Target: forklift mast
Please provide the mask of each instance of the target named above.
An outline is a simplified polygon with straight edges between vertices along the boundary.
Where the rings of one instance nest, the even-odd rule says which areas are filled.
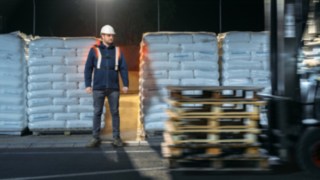
[[[270,144],[269,145],[269,153],[277,155],[283,159],[288,159],[288,149],[293,148],[297,138],[301,132],[302,126],[301,120],[302,116],[301,96],[300,83],[300,78],[297,72],[297,59],[299,50],[302,46],[302,39],[307,23],[308,18],[309,6],[312,0],[265,0],[265,25],[270,34],[270,59],[271,81],[271,99],[268,105],[268,122],[269,130],[268,135]]]

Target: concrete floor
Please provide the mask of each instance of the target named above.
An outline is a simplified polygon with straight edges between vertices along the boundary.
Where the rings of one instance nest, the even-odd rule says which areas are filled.
[[[162,158],[160,149],[161,137],[149,138],[149,141],[143,142],[134,142],[128,143],[128,146],[121,148],[115,148],[111,146],[108,140],[105,140],[100,148],[93,149],[83,148],[84,144],[92,137],[89,135],[74,135],[68,136],[58,135],[49,135],[47,136],[24,136],[20,137],[12,136],[0,136],[0,179],[22,179],[26,180],[43,179],[91,179],[151,179],[167,180],[172,179],[180,179],[187,180],[192,179],[237,180],[282,180],[286,179],[295,180],[318,180],[318,178],[310,176],[293,167],[285,166],[275,171],[261,172],[221,172],[205,171],[198,169],[169,169],[167,160]]]

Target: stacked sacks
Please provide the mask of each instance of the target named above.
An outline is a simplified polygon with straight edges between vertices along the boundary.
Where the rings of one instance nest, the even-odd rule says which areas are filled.
[[[311,81],[318,77],[319,68],[320,60],[320,39],[318,38],[309,37],[306,35],[307,37],[304,38],[304,45],[299,52],[298,57],[299,62],[298,66],[299,74],[302,74],[307,75],[308,79],[309,77]]]
[[[233,85],[250,86],[264,86],[266,91],[270,90],[271,83],[270,78],[269,63],[270,65],[269,56],[269,35],[265,32],[229,32],[220,34],[219,35],[219,44],[221,48],[222,52],[222,85],[226,86],[228,85],[235,86]]]
[[[92,128],[93,107],[93,103],[91,95],[85,93],[84,76],[84,67],[89,48],[96,42],[96,38],[72,38],[68,39],[62,38],[40,38],[30,42],[29,49],[28,72],[29,72],[28,81],[28,106],[29,126],[30,130],[35,131],[66,130],[87,130]]]
[[[27,127],[26,106],[26,64],[24,50],[25,42],[16,34],[5,34],[0,36],[0,90],[0,133],[9,134],[20,134]]]
[[[215,86],[219,85],[218,60],[217,40],[214,33],[196,32],[197,33],[177,32],[161,32],[157,33],[144,33],[141,45],[140,60],[140,77],[139,82],[140,98],[141,120],[144,124],[145,131],[162,131],[164,128],[164,123],[168,117],[165,111],[168,107],[168,106],[165,100],[168,96],[166,86]],[[197,92],[189,92],[193,94]]]

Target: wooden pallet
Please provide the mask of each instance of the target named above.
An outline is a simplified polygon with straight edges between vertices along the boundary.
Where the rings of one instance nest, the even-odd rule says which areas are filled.
[[[36,129],[38,130],[34,130],[33,129],[32,134],[36,136],[43,135],[52,134],[56,134],[68,136],[72,134],[89,134],[93,131],[90,129],[73,130],[69,130],[53,129]]]
[[[0,131],[0,135],[15,135],[20,136],[24,134],[24,131]]]
[[[220,105],[229,104],[240,105],[244,104],[253,105],[262,106],[266,105],[266,102],[261,100],[246,99],[242,100],[232,99],[216,99],[212,98],[208,99],[198,99],[188,98],[183,100],[169,99],[165,99],[166,102],[173,106],[177,106],[175,107],[181,106],[187,104],[193,104],[212,105]]]
[[[167,102],[171,107],[167,112],[169,116],[169,120],[165,123],[164,142],[161,146],[162,150],[162,155],[169,159],[169,165],[173,167],[179,166],[184,167],[185,163],[196,165],[206,163],[204,167],[213,170],[236,170],[243,169],[243,163],[250,164],[247,169],[251,170],[255,169],[264,170],[268,168],[268,159],[263,156],[260,152],[260,144],[258,141],[258,135],[262,132],[259,128],[260,111],[267,104],[256,94],[264,88],[260,87],[248,87],[230,86],[208,87],[168,86],[170,94],[169,99]]]
[[[248,133],[257,134],[261,132],[261,130],[256,128],[238,128],[235,126],[230,126],[233,128],[211,128],[210,126],[206,128],[185,128],[183,129],[179,128],[178,123],[176,123],[173,121],[167,121],[166,120],[165,125],[166,132],[168,132],[172,134],[194,133],[206,133],[210,134],[225,133]]]
[[[0,129],[0,135],[14,135],[21,136],[25,134],[26,133],[28,133],[28,129],[27,128],[23,128],[20,130],[3,130],[1,131]]]
[[[168,158],[178,158],[191,157],[189,156],[196,157],[205,157],[209,158],[216,157],[222,157],[233,154],[240,154],[244,156],[245,157],[260,157],[261,155],[258,145],[249,145],[243,146],[245,145],[239,146],[240,145],[234,146],[228,146],[222,145],[224,146],[219,145],[211,146],[187,146],[171,145],[166,143],[162,143],[161,145],[162,153],[163,157]]]
[[[201,114],[210,113],[224,113],[231,112],[244,113],[248,112],[255,113],[260,113],[262,107],[266,105],[266,101],[232,101],[228,102],[222,101],[183,101],[167,100],[168,104],[172,106],[171,110],[181,114],[182,113],[187,113],[191,115],[194,115],[194,113],[203,113]]]
[[[205,98],[213,99],[211,98],[218,99],[248,99],[257,100],[262,99],[256,94],[264,88],[262,87],[256,87],[234,86],[226,86],[204,87],[182,86],[168,86],[167,88],[170,93],[170,98],[173,99],[181,100],[190,98],[199,99],[207,99]],[[195,91],[200,92],[196,95],[188,95],[187,91]],[[247,97],[248,92],[252,93],[252,97]]]
[[[178,130],[197,130],[218,129],[247,129],[258,128],[258,121],[249,119],[236,118],[220,119],[222,118],[210,119],[185,119],[187,120],[181,119],[177,119],[171,118],[164,124],[173,124],[174,127]]]
[[[169,168],[199,168],[214,171],[268,171],[269,169],[269,165],[268,158],[266,157],[251,157],[253,158],[245,157],[228,157],[224,158],[182,158],[184,159],[169,158],[168,161]]]
[[[203,143],[214,144],[236,143],[243,144],[253,144],[258,142],[258,139],[257,134],[251,133],[245,132],[247,133],[235,133],[233,132],[227,135],[217,132],[211,133],[204,132],[200,132],[194,133],[195,132],[180,134],[173,134],[166,132],[164,132],[164,138],[165,142],[172,144],[179,144],[190,143],[205,144]]]
[[[169,109],[170,110],[166,110],[166,112],[170,118],[175,119],[221,119],[236,118],[240,118],[256,120],[260,119],[260,114],[256,113],[249,113],[251,112],[245,113],[230,112],[228,113],[217,113],[213,112],[205,113],[193,113],[189,114],[185,113],[180,113],[173,111]]]
[[[261,107],[266,105],[264,104],[267,104],[263,101],[259,101],[243,102],[245,101],[237,102],[198,102],[196,103],[184,101],[183,102],[179,101],[168,101],[170,102],[172,107],[169,111],[176,113],[181,116],[186,116],[209,115],[207,116],[214,115],[259,115],[261,110]],[[194,107],[190,106],[185,106],[188,105],[195,105]],[[199,105],[201,106],[196,106]]]
[[[172,111],[168,110],[166,111],[169,117],[168,121],[169,120],[176,121],[195,121],[199,120],[214,121],[224,120],[231,119],[248,119],[252,121],[258,121],[260,118],[260,114],[258,115],[231,115],[233,116],[229,115],[205,116],[206,115],[192,116],[182,116]]]

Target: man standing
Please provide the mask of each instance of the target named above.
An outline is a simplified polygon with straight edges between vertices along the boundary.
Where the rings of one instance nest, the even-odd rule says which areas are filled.
[[[101,117],[103,110],[105,99],[107,96],[109,105],[112,118],[113,140],[113,145],[118,146],[122,146],[122,141],[120,137],[120,128],[119,105],[119,98],[120,94],[119,89],[119,78],[118,74],[120,73],[123,83],[123,87],[122,92],[127,93],[129,84],[128,77],[128,71],[127,67],[126,62],[123,55],[120,51],[118,47],[113,45],[115,32],[112,26],[108,25],[104,25],[101,30],[101,40],[100,44],[95,45],[90,49],[85,66],[84,76],[85,78],[86,93],[93,94],[93,104],[94,108],[93,125],[93,138],[86,147],[96,147],[100,145],[101,141],[100,137],[101,123]],[[92,81],[92,72],[93,74],[93,87],[91,87]]]

